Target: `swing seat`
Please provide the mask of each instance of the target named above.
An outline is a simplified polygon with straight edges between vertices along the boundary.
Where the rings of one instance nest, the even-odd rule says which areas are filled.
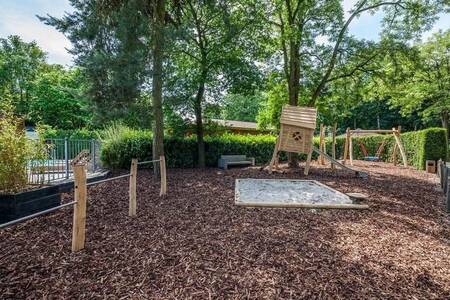
[[[380,161],[380,157],[376,156],[367,156],[363,158],[365,159],[363,160],[370,161]]]

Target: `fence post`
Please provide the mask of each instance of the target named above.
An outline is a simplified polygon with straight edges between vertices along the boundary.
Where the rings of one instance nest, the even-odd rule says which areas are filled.
[[[92,165],[93,171],[97,170],[96,169],[96,151],[95,140],[93,139],[91,139],[91,149]]]
[[[86,212],[87,189],[86,180],[86,165],[73,165],[74,179],[74,197],[76,202],[74,206],[73,223],[72,250],[74,252],[84,249],[85,243],[85,234]]]
[[[166,167],[165,156],[160,156],[160,169],[161,183],[160,192],[160,196],[165,195],[167,192],[167,186],[166,171]]]
[[[137,207],[136,198],[136,189],[137,169],[137,159],[132,159],[130,171],[129,193],[129,216],[132,217],[136,216],[136,205]]]
[[[64,151],[65,169],[65,176],[67,180],[69,177],[69,166],[68,149],[68,141],[67,137],[65,137],[64,142]]]

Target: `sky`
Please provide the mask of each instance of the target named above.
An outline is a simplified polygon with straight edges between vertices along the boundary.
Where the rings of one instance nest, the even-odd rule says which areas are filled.
[[[51,63],[56,63],[64,65],[72,65],[72,58],[66,49],[70,49],[71,44],[65,36],[52,27],[44,24],[37,19],[36,15],[44,16],[47,14],[57,17],[63,16],[65,12],[70,12],[73,10],[68,0],[0,0],[0,38],[4,38],[10,35],[18,35],[25,41],[30,42],[34,40],[48,55],[48,61]],[[377,41],[381,27],[382,12],[372,15],[366,13],[362,14],[359,18],[353,21],[349,29],[351,34],[358,38],[363,38]],[[450,14],[441,14],[439,19],[436,23],[432,30],[424,34],[423,39],[427,38],[440,29],[450,29]],[[343,0],[344,11],[348,11],[352,7],[356,0]]]

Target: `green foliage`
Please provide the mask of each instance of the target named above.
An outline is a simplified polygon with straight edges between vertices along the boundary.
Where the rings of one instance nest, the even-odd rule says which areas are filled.
[[[264,129],[271,128],[279,128],[279,121],[283,105],[287,104],[288,100],[287,90],[286,86],[286,82],[282,81],[281,83],[275,83],[271,80],[270,88],[267,94],[267,102],[263,103],[259,111],[256,119],[259,127]]]
[[[0,102],[5,100],[5,94],[8,94],[14,104],[14,112],[25,117],[29,113],[31,100],[32,100],[31,93],[32,84],[38,74],[40,69],[45,63],[46,54],[39,48],[35,42],[27,43],[22,41],[20,37],[16,36],[9,36],[9,38],[0,38]]]
[[[271,158],[275,143],[275,137],[271,135],[242,135],[227,134],[219,136],[209,136],[205,138],[206,148],[206,165],[214,168],[220,155],[244,154],[251,157],[255,157],[257,163],[267,163]],[[132,158],[136,157],[140,160],[147,160],[151,158],[151,133],[147,131],[140,131],[127,129],[116,133],[112,142],[105,141],[102,148],[102,159],[106,166],[113,168],[128,168]],[[401,138],[407,154],[408,163],[418,169],[424,169],[426,159],[436,160],[446,158],[447,148],[447,141],[444,129],[432,128],[420,131],[401,134]],[[195,137],[182,138],[178,137],[165,137],[165,148],[168,166],[173,167],[189,168],[196,166],[196,144]],[[382,155],[382,159],[386,161],[390,159],[395,141],[392,135],[375,135],[371,136],[354,138],[354,159],[362,159],[363,155],[357,143],[362,141],[370,154],[374,155],[380,143],[386,138],[385,150]],[[337,157],[342,157],[345,138],[341,136],[337,138]],[[331,156],[331,139],[327,138],[327,151]],[[315,138],[314,143],[317,148],[320,140]],[[400,163],[400,152],[397,157]],[[304,155],[299,156],[304,159]]]
[[[82,70],[87,82],[86,91],[87,96],[94,104],[92,108],[95,112],[94,125],[100,125],[110,120],[121,118],[125,119],[129,114],[129,110],[138,100],[145,80],[148,73],[149,51],[151,47],[149,46],[150,28],[147,16],[149,8],[143,0],[133,0],[117,2],[117,9],[113,9],[106,13],[106,5],[103,1],[89,0],[72,0],[71,5],[76,9],[72,12],[66,14],[61,18],[56,18],[49,16],[39,18],[46,23],[54,27],[65,34],[73,45],[71,52],[75,58],[75,62]]]
[[[76,129],[55,129],[48,126],[42,126],[38,131],[41,138],[46,139],[59,139],[63,138],[74,139],[96,139],[98,136],[96,130],[90,130],[86,128]]]
[[[229,120],[255,122],[261,103],[264,99],[263,95],[259,94],[252,95],[234,94],[230,94],[225,97],[222,111],[221,116],[222,119]]]
[[[27,185],[27,175],[26,166],[30,160],[44,159],[46,153],[44,144],[40,141],[35,141],[27,139],[23,127],[23,121],[13,115],[11,106],[7,111],[3,105],[0,114],[0,192],[14,192],[19,191]]]
[[[80,128],[86,126],[92,117],[88,110],[87,100],[82,96],[83,83],[79,69],[65,70],[62,66],[56,65],[48,66],[39,73],[33,85],[32,90],[33,100],[30,106],[30,118],[34,123],[38,122],[62,129],[69,129]]]

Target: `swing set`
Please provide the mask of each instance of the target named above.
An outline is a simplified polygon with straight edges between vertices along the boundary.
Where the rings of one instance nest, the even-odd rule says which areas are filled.
[[[403,145],[401,141],[400,134],[401,128],[399,127],[398,129],[394,128],[391,130],[364,130],[360,129],[352,130],[348,127],[346,133],[346,138],[344,148],[344,154],[343,163],[345,163],[348,157],[351,165],[353,165],[353,135],[364,134],[391,134],[394,136],[395,142],[394,148],[392,154],[392,160],[395,166],[397,162],[397,152],[399,151],[401,155],[402,161],[404,166],[407,167],[407,159]],[[357,141],[361,151],[364,156],[364,160],[371,161],[381,161],[381,155],[382,155],[386,145],[387,139],[384,139],[378,146],[375,155],[371,156],[363,142]]]

